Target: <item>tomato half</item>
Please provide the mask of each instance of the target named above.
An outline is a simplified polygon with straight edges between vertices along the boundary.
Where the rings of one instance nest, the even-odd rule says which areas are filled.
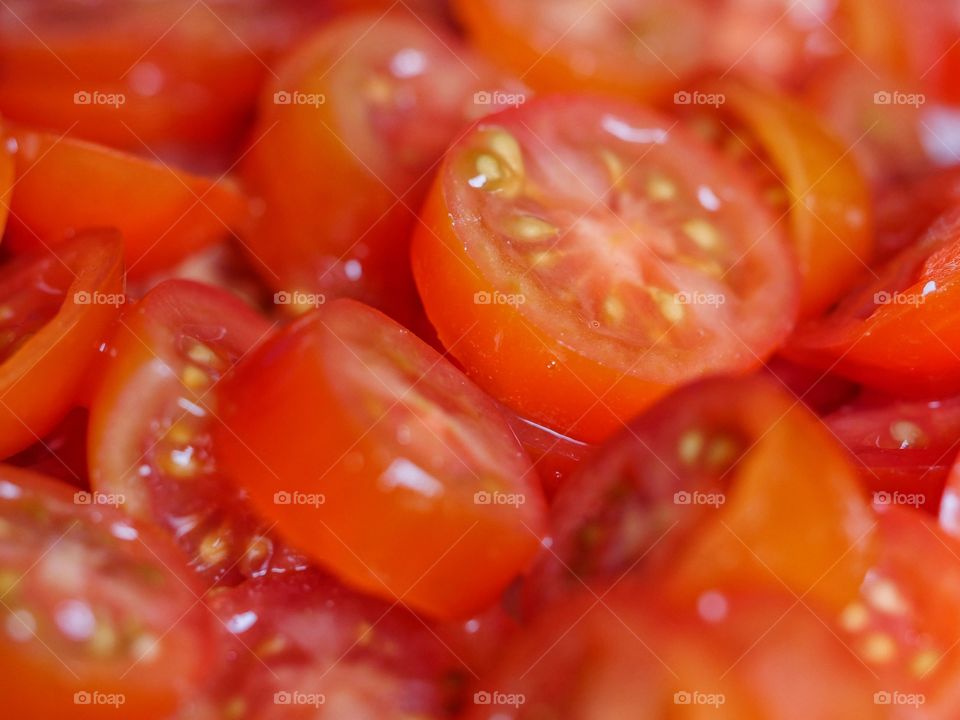
[[[332,22],[285,60],[278,77],[262,95],[258,125],[243,167],[250,189],[264,201],[258,229],[249,240],[252,260],[267,282],[280,291],[315,293],[363,300],[407,323],[416,300],[409,272],[408,241],[431,169],[466,122],[507,102],[523,102],[522,87],[505,79],[444,31],[432,28],[403,8],[385,15],[359,15]]]
[[[330,3],[298,0],[207,0],[199,4],[188,0],[105,0],[95,4],[66,0],[36,3],[31,0],[12,0],[0,7],[0,108],[9,118],[140,153],[147,151],[165,155],[175,146],[189,145],[194,155],[199,151],[217,154],[233,149],[240,140],[261,85],[279,54],[330,14]]]
[[[553,497],[558,490],[592,452],[593,446],[562,435],[509,412],[508,417],[514,433],[530,457],[548,499]]]
[[[57,247],[56,253],[15,258],[0,266],[0,428],[0,457],[7,457],[29,446],[51,431],[74,405],[78,404],[87,375],[101,345],[109,336],[125,298],[122,292],[122,244],[119,236],[109,231],[91,231]]]
[[[960,698],[960,660],[955,651],[960,628],[955,608],[960,601],[960,545],[934,524],[932,520],[910,508],[890,507],[879,514],[877,527],[878,557],[865,577],[859,592],[833,621],[841,640],[874,674],[883,693],[900,699],[895,704],[914,705],[902,717],[952,718]]]
[[[229,718],[233,720],[298,720],[308,718],[381,718],[393,720],[447,717],[463,684],[464,670],[433,629],[407,609],[352,592],[329,577],[313,570],[295,574],[257,578],[234,588],[219,590],[210,597],[209,606],[227,631],[218,651],[217,676],[210,691],[194,703],[184,717],[193,720]]]
[[[773,351],[790,330],[796,307],[796,265],[784,238],[750,182],[730,163],[662,116],[636,105],[589,96],[554,96],[485,119],[449,150],[414,235],[412,267],[427,313],[444,344],[481,386],[524,417],[581,441],[600,441],[673,387],[703,375],[747,372]]]
[[[122,503],[123,498],[76,493],[74,488],[36,474],[0,466],[0,619],[0,685],[5,713],[16,718],[164,718],[203,685],[211,667],[212,621],[201,603],[190,577],[180,570],[176,550],[149,528],[133,525],[110,504]]]
[[[932,224],[925,234],[886,263],[866,275],[827,316],[798,328],[785,352],[792,360],[820,368],[828,368],[834,373],[900,397],[942,397],[960,391],[960,357],[954,348],[960,347],[960,325],[956,311],[960,290],[960,212],[951,211]]]
[[[848,653],[822,621],[787,594],[761,593],[747,587],[733,593],[709,593],[701,597],[696,606],[679,608],[664,602],[651,585],[629,583],[598,597],[585,592],[549,608],[505,645],[498,665],[475,684],[466,720],[537,720],[547,718],[611,720],[626,717],[663,718],[716,718],[800,720],[811,717],[887,718],[886,709],[875,705],[873,680],[865,668]]]
[[[124,238],[127,270],[133,277],[142,277],[170,265],[192,252],[216,242],[243,227],[247,219],[247,201],[230,180],[216,181],[173,170],[164,164],[73,139],[15,127],[8,132],[7,145],[16,160],[16,182],[11,196],[9,240],[17,250],[58,244],[86,227],[118,227]]]
[[[815,417],[771,379],[756,377],[737,380],[711,380],[690,386],[662,400],[594,455],[558,493],[550,513],[550,545],[544,549],[526,584],[528,609],[587,585],[601,591],[619,582],[625,574],[662,575],[670,567],[671,583],[681,595],[733,581],[756,585],[783,583],[829,604],[847,596],[859,583],[869,552],[870,509],[860,495],[855,468]]]
[[[907,401],[888,398],[856,402],[827,416],[825,422],[838,441],[850,451],[857,461],[862,483],[872,493],[875,504],[883,506],[893,504],[920,507],[935,513],[939,506],[947,476],[960,449],[960,398],[953,397],[935,401]]]
[[[446,618],[466,617],[492,604],[507,584],[527,566],[539,545],[544,513],[541,491],[531,464],[495,404],[437,352],[379,312],[350,300],[339,300],[310,313],[278,333],[239,364],[223,385],[215,448],[226,472],[236,478],[258,510],[276,523],[278,531],[350,584],[376,595],[396,598],[431,615]]]
[[[701,105],[695,107],[701,128],[732,157],[750,168],[795,248],[802,279],[800,309],[801,318],[819,315],[836,301],[855,278],[865,270],[872,253],[873,239],[869,190],[848,147],[829,133],[810,112],[783,93],[751,86],[735,80],[707,86],[708,94],[700,93],[700,97],[716,98],[716,110]]]
[[[223,291],[187,281],[169,281],[157,286],[123,316],[110,348],[101,379],[90,408],[88,451],[91,487],[104,493],[123,494],[127,499],[124,509],[133,516],[156,524],[172,534],[193,568],[211,582],[234,584],[244,578],[301,566],[304,562],[269,532],[270,524],[260,519],[249,507],[242,492],[218,466],[213,455],[211,433],[219,412],[213,388],[225,372],[271,332],[271,324],[236,298]]]

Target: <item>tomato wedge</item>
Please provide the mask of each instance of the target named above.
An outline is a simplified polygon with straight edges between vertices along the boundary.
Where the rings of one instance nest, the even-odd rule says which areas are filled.
[[[14,128],[8,131],[7,146],[14,154],[17,178],[10,202],[11,219],[8,240],[17,249],[59,244],[83,228],[115,226],[123,233],[128,273],[139,278],[168,266],[199,249],[219,241],[244,225],[247,215],[246,200],[230,180],[216,181],[176,171],[166,165],[89,143],[22,128]]]
[[[0,267],[0,429],[0,457],[7,457],[27,447],[51,431],[79,400],[88,369],[111,332],[125,298],[122,292],[122,241],[114,232],[93,231],[81,235],[57,248],[56,253],[15,258]]]
[[[436,351],[379,312],[351,300],[339,300],[310,313],[278,333],[239,364],[223,383],[220,424],[215,431],[215,449],[225,471],[240,482],[258,511],[277,523],[278,531],[349,584],[376,595],[395,598],[440,619],[466,617],[492,604],[507,584],[526,567],[539,546],[545,506],[535,473],[497,406]]]
[[[352,592],[322,573],[312,570],[291,575],[261,577],[234,588],[215,591],[208,604],[227,632],[218,652],[217,675],[212,688],[184,717],[193,720],[220,718],[271,720],[317,717],[350,718],[380,718],[391,720],[447,718],[463,682],[464,669],[432,628],[406,608]]]
[[[825,417],[824,421],[840,443],[850,450],[858,462],[862,483],[873,495],[874,503],[878,505],[905,505],[935,513],[940,504],[949,471],[960,450],[960,398],[951,397],[934,401],[909,401],[886,398],[857,401]]]
[[[544,550],[526,585],[526,606],[531,610],[586,584],[602,592],[630,573],[656,577],[670,570],[670,585],[681,596],[730,582],[757,585],[785,583],[798,594],[809,592],[825,604],[847,596],[859,583],[869,555],[870,511],[859,490],[855,468],[817,419],[769,378],[757,377],[735,380],[710,380],[685,388],[659,402],[591,458],[559,492],[549,514],[552,544]]]
[[[211,668],[213,625],[189,576],[179,569],[177,551],[148,527],[133,525],[110,504],[122,503],[122,497],[100,496],[95,500],[69,486],[27,471],[0,466],[0,617],[4,631],[0,633],[0,686],[6,715],[19,718],[129,718],[136,720],[165,717],[203,686]]]
[[[735,81],[725,81],[706,86],[709,96],[719,98],[716,112],[703,105],[696,107],[698,119],[714,125],[709,128],[711,138],[733,157],[752,169],[795,248],[802,278],[800,308],[801,318],[816,316],[831,306],[866,268],[872,254],[873,240],[869,189],[850,150],[823,127],[812,113],[785,94]]]
[[[581,441],[600,441],[673,387],[704,375],[747,372],[773,351],[791,329],[796,307],[797,278],[794,258],[755,189],[736,167],[662,116],[639,106],[590,96],[554,96],[486,118],[448,152],[413,239],[413,268],[424,306],[443,343],[483,388],[524,417]]]
[[[282,292],[322,293],[330,297],[351,297],[374,305],[408,325],[416,302],[408,261],[408,239],[434,163],[469,120],[507,103],[524,102],[522,85],[501,75],[445,31],[428,26],[403,4],[394,13],[348,16],[327,26],[288,58],[262,98],[255,140],[244,162],[244,173],[252,192],[263,200],[263,213],[250,240],[251,257],[267,282]]]
[[[960,289],[960,212],[952,210],[933,223],[923,236],[880,267],[865,276],[827,316],[798,328],[785,352],[792,360],[815,367],[828,368],[837,374],[900,397],[943,397],[960,391],[960,357],[954,348],[960,347],[960,324],[956,310]]]
[[[170,532],[194,569],[210,583],[234,584],[248,577],[302,566],[303,561],[268,531],[270,526],[250,509],[241,491],[214,460],[211,435],[218,413],[214,387],[225,372],[271,332],[271,323],[237,299],[221,290],[186,281],[169,281],[157,286],[123,316],[91,406],[88,446],[91,485],[97,491],[126,496],[125,510],[136,518],[152,522]]]

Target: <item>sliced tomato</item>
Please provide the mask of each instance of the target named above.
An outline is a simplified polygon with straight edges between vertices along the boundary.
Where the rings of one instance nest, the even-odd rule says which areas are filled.
[[[791,329],[796,306],[796,265],[784,238],[749,180],[731,163],[662,116],[635,105],[589,96],[554,96],[484,119],[448,152],[415,233],[413,251],[414,274],[428,315],[444,344],[481,386],[525,418],[582,441],[600,441],[673,387],[707,374],[747,372],[773,351]]]
[[[874,503],[882,506],[894,504],[921,507],[933,513],[937,511],[949,471],[960,450],[960,398],[953,397],[936,401],[909,401],[884,398],[856,402],[827,416],[825,422],[838,441],[848,449],[857,460],[862,482],[873,495]]]
[[[257,230],[250,239],[251,256],[267,281],[280,291],[312,293],[359,298],[408,323],[415,294],[409,273],[408,240],[432,167],[467,121],[508,102],[524,102],[522,86],[500,75],[444,31],[432,28],[403,5],[393,13],[351,16],[330,24],[289,57],[261,99],[259,121],[244,167],[248,184],[264,203]]]
[[[270,532],[270,525],[251,510],[242,492],[218,466],[213,455],[211,431],[219,410],[212,390],[225,372],[269,334],[272,327],[263,317],[226,292],[187,281],[169,281],[158,286],[125,313],[111,346],[103,375],[91,404],[88,446],[91,485],[97,491],[126,496],[125,510],[136,518],[155,523],[170,533],[189,560],[191,566],[210,583],[234,584],[245,578],[302,566],[304,561]]]
[[[656,577],[670,569],[671,582],[659,581],[661,587],[676,588],[679,597],[718,585],[739,581],[746,585],[785,584],[798,594],[807,592],[824,604],[835,603],[857,587],[870,555],[871,514],[858,486],[856,472],[841,449],[815,417],[771,379],[757,377],[738,380],[711,380],[690,386],[662,400],[595,455],[558,493],[550,514],[550,541],[526,583],[527,609],[588,585],[602,592],[630,573]]]
[[[708,92],[699,96],[716,98],[716,110],[703,105],[696,106],[699,129],[709,132],[709,137],[735,159],[748,167],[761,185],[765,197],[784,226],[795,249],[802,277],[800,311],[801,318],[819,315],[836,301],[855,278],[864,271],[871,257],[873,241],[869,190],[847,145],[832,136],[810,112],[784,94],[734,81],[725,81],[707,87]]]
[[[93,5],[73,0],[55,0],[38,4],[29,0],[12,0],[0,10],[0,110],[13,119],[141,153],[148,151],[164,154],[173,146],[186,145],[209,154],[232,149],[241,138],[261,85],[279,54],[330,14],[330,3],[299,0],[209,0],[200,4],[185,0],[169,0],[159,3],[148,0],[107,0]]]
[[[888,185],[879,193],[875,203],[877,215],[877,259],[886,261],[919,239],[938,217],[952,208],[960,206],[960,168],[946,168],[940,170],[914,175]]]
[[[192,704],[183,717],[192,720],[231,718],[235,720],[294,720],[319,717],[404,719],[409,718],[444,718],[459,696],[465,671],[433,629],[407,609],[352,592],[325,575],[312,570],[292,575],[259,577],[235,588],[217,590],[208,603],[225,629],[212,690]]]
[[[13,259],[0,266],[0,428],[0,457],[7,457],[29,446],[54,429],[72,407],[80,402],[87,371],[94,362],[99,348],[109,336],[125,298],[122,292],[122,244],[118,235],[109,231],[93,231],[81,235],[57,248],[55,253]]]
[[[879,514],[877,532],[879,550],[876,562],[867,574],[859,592],[833,621],[842,641],[876,676],[882,692],[894,701],[886,704],[911,705],[904,717],[949,718],[955,714],[960,697],[960,659],[955,652],[960,626],[955,610],[960,600],[960,544],[947,535],[926,516],[911,508],[889,507]]]
[[[511,413],[508,416],[514,433],[530,457],[548,499],[552,498],[579,466],[592,453],[593,446],[563,435]]]
[[[173,170],[166,165],[77,140],[16,127],[8,132],[7,145],[15,157],[17,177],[10,204],[11,216],[9,240],[18,249],[57,245],[84,228],[114,226],[123,233],[128,273],[138,278],[169,266],[194,251],[217,242],[243,226],[247,219],[247,201],[230,180],[216,181]]]
[[[960,211],[951,211],[933,223],[921,238],[875,270],[870,271],[829,314],[798,329],[786,350],[787,356],[800,363],[830,370],[839,375],[901,397],[945,397],[960,390],[960,358],[954,348],[960,347],[960,317],[956,312],[960,289]]]
[[[467,720],[537,720],[541,718],[716,718],[800,720],[811,717],[887,717],[885,708],[875,705],[871,675],[843,647],[822,621],[787,594],[761,593],[746,588],[734,593],[710,593],[700,597],[696,607],[676,607],[663,601],[649,584],[627,583],[602,597],[583,592],[548,609],[505,646],[497,666],[473,685],[473,703],[464,716]]]
[[[538,548],[545,506],[534,470],[496,405],[437,352],[379,312],[350,300],[337,300],[282,330],[244,360],[225,382],[215,447],[224,469],[242,485],[259,512],[276,523],[278,531],[353,586],[380,596],[392,597],[440,618],[468,617],[492,604],[507,584],[526,567]]]
[[[0,466],[0,615],[3,621],[0,636],[0,685],[5,713],[14,718],[120,718],[143,719],[165,717],[203,686],[211,668],[213,631],[211,618],[202,606],[191,578],[181,569],[175,549],[150,528],[134,525],[110,504],[122,503],[123,497],[92,496],[46,477],[13,468]]]
[[[84,408],[78,407],[71,410],[53,431],[24,450],[6,459],[6,463],[51,477],[56,478],[82,489],[89,489],[86,452],[86,432],[88,424],[88,411]]]

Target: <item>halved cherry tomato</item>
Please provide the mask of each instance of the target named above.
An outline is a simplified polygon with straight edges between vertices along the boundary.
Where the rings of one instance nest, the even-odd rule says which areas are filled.
[[[234,720],[291,720],[303,718],[380,718],[391,720],[446,718],[463,685],[466,671],[431,627],[401,606],[357,594],[319,572],[311,570],[291,575],[259,577],[234,588],[215,591],[208,604],[227,632],[219,650],[216,679],[211,690],[183,715],[191,720],[230,718]]]
[[[88,446],[91,485],[95,490],[126,496],[125,510],[135,517],[155,523],[172,534],[194,568],[209,581],[233,584],[244,578],[301,566],[304,561],[269,532],[270,526],[250,509],[242,492],[214,462],[211,433],[218,411],[213,388],[224,373],[270,333],[271,324],[236,298],[220,290],[187,281],[169,281],[156,287],[124,315],[111,346],[99,385],[91,404]]]
[[[432,167],[468,120],[507,102],[523,102],[522,86],[501,76],[442,30],[433,29],[406,9],[385,15],[361,15],[332,22],[289,57],[261,100],[259,121],[244,167],[249,186],[263,201],[263,214],[250,241],[252,259],[268,283],[281,290],[358,298],[408,322],[416,300],[409,272],[408,240]]]
[[[113,231],[92,231],[57,247],[55,253],[14,258],[0,268],[0,439],[0,457],[7,457],[29,446],[54,429],[72,407],[79,403],[87,372],[96,357],[98,348],[108,339],[125,298],[122,291],[123,251],[121,238]]]
[[[949,471],[960,450],[960,398],[953,397],[936,401],[908,401],[885,398],[858,401],[827,416],[825,422],[838,441],[850,451],[857,461],[862,482],[873,495],[874,503],[880,505],[897,504],[923,508],[935,513],[939,505]]]
[[[859,583],[869,555],[870,510],[858,487],[856,472],[841,449],[815,417],[771,379],[757,377],[738,380],[710,380],[685,388],[659,402],[592,458],[558,493],[550,513],[551,541],[527,581],[527,607],[532,608],[586,584],[601,592],[629,573],[654,574],[661,586],[676,587],[681,596],[688,590],[739,581],[755,585],[784,583],[798,593],[807,593],[826,604],[846,597]],[[669,568],[670,584],[662,579]]]
[[[474,685],[473,705],[464,716],[466,720],[612,719],[627,717],[660,718],[715,718],[800,720],[812,717],[887,718],[886,709],[874,703],[873,677],[852,657],[820,619],[785,593],[758,592],[748,587],[730,593],[706,592],[693,607],[678,607],[664,602],[651,585],[628,582],[607,594],[595,596],[584,592],[549,608],[505,645],[497,666]]]
[[[165,155],[172,147],[187,144],[194,153],[231,151],[244,133],[260,87],[280,53],[331,14],[329,3],[298,0],[208,0],[199,3],[188,0],[106,0],[95,4],[66,0],[36,3],[31,0],[11,0],[0,8],[0,110],[15,120],[141,153],[148,151]]]
[[[960,355],[955,348],[960,348],[960,318],[956,311],[960,290],[960,211],[951,211],[936,221],[920,239],[880,267],[866,275],[828,315],[798,328],[786,351],[787,356],[798,362],[821,368],[900,397],[942,397],[960,391]]]
[[[339,575],[344,581],[373,594],[395,598],[429,614],[444,618],[466,617],[490,605],[509,582],[525,568],[538,548],[545,507],[535,473],[496,405],[437,352],[379,312],[350,300],[340,300],[314,311],[281,331],[245,359],[225,381],[215,447],[225,472],[236,478],[262,515],[277,522],[277,531]]]
[[[122,503],[123,497],[93,496],[43,476],[9,467],[0,467],[0,664],[0,689],[6,716],[20,718],[123,718],[141,719],[165,717],[201,687],[211,672],[212,620],[203,608],[191,578],[180,568],[176,550],[150,528],[134,525],[110,504]]]
[[[413,270],[426,309],[443,343],[481,386],[525,418],[582,441],[600,441],[673,387],[707,374],[746,372],[761,363],[789,333],[796,309],[797,277],[795,262],[784,238],[754,188],[735,166],[667,119],[639,106],[591,96],[554,96],[484,119],[448,152],[413,238]]]
[[[241,228],[247,220],[247,201],[230,180],[217,181],[176,171],[165,165],[89,143],[21,128],[9,129],[6,143],[16,159],[16,180],[10,203],[9,241],[18,249],[59,244],[84,228],[116,226],[124,235],[127,270],[132,276],[141,277],[171,265],[192,252],[212,244]]]
[[[946,534],[928,517],[910,508],[890,507],[879,513],[876,532],[878,547],[877,561],[867,573],[858,595],[832,620],[841,640],[878,679],[881,693],[898,698],[894,704],[914,706],[902,717],[950,718],[955,715],[960,696],[960,658],[955,651],[960,629],[956,608],[960,602],[960,543]]]
[[[800,311],[801,318],[819,315],[838,299],[849,285],[866,267],[872,252],[872,226],[869,190],[848,147],[831,135],[810,112],[784,94],[734,81],[728,81],[706,86],[710,94],[717,98],[717,113],[698,106],[698,117],[713,123],[714,141],[722,142],[725,150],[753,169],[795,248],[802,279]]]

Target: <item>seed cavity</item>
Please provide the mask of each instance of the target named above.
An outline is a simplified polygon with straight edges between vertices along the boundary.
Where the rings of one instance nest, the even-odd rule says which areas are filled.
[[[516,238],[529,241],[542,240],[556,235],[560,232],[557,227],[539,218],[532,216],[518,216],[511,220],[509,226],[510,235]]]
[[[716,249],[720,243],[720,236],[718,231],[714,225],[708,221],[703,219],[693,219],[684,223],[681,227],[682,231],[702,250],[710,251]]]

